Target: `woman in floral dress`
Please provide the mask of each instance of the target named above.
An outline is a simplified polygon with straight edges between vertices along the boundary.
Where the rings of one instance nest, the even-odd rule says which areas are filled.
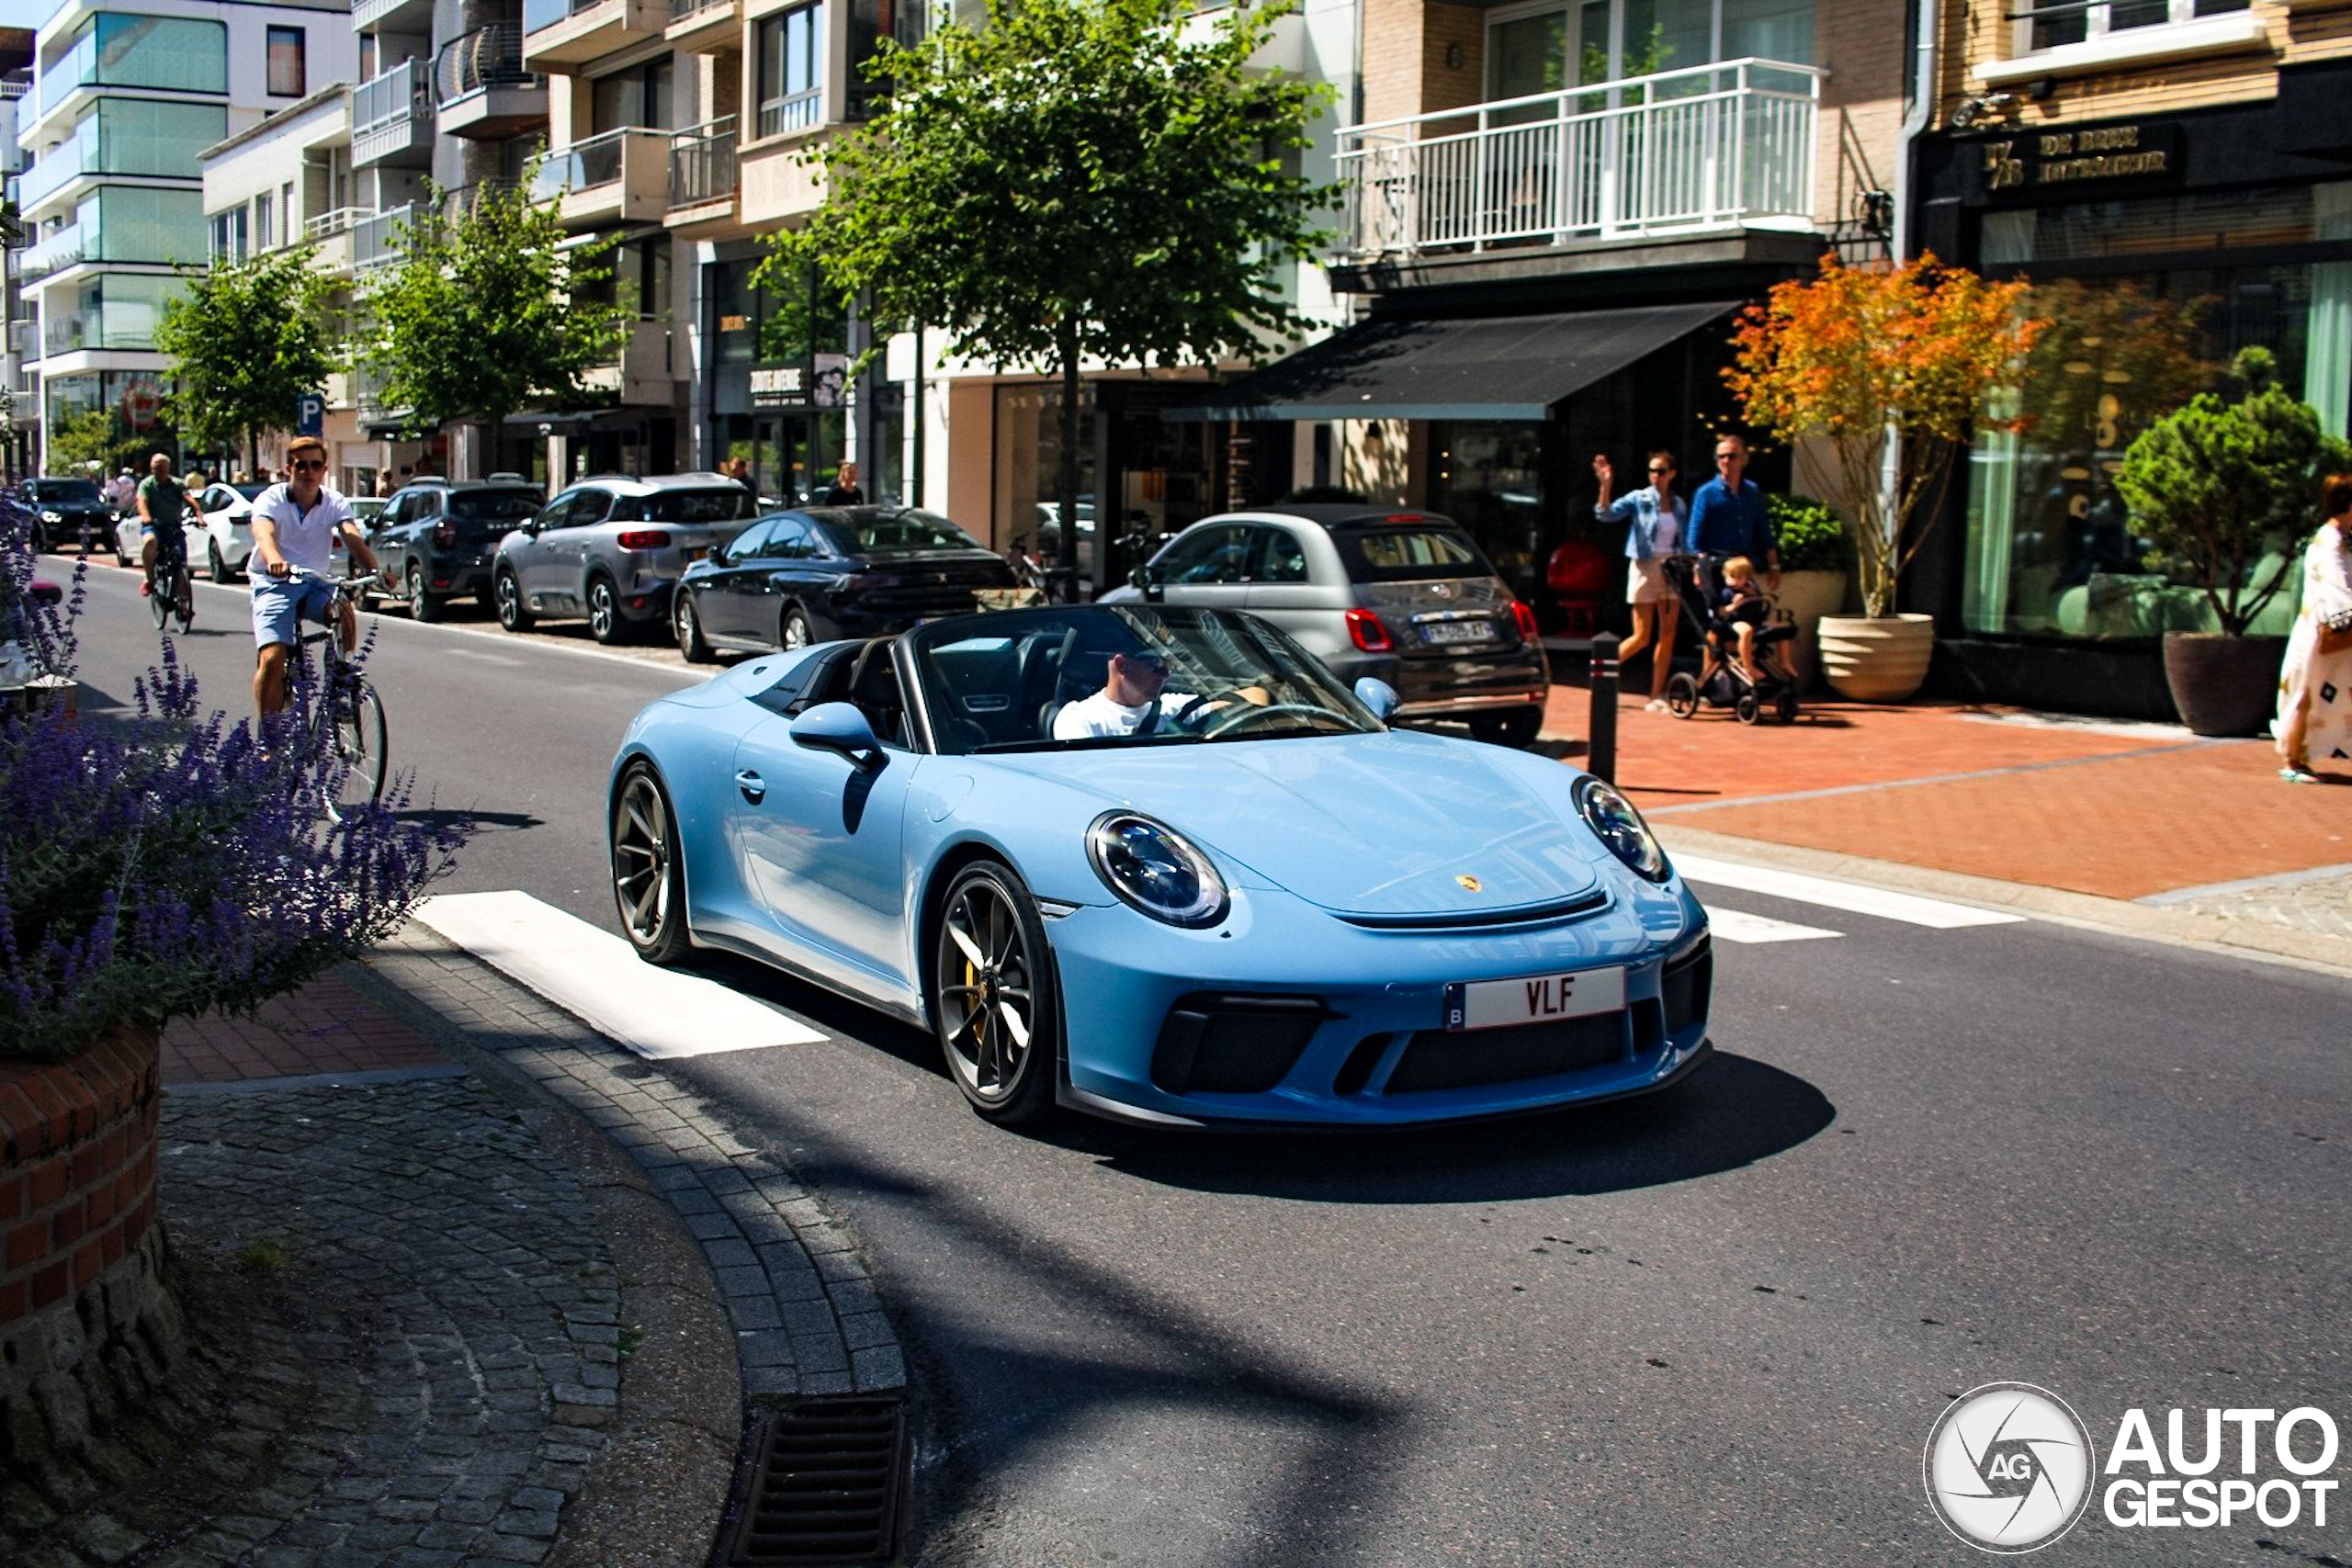
[[[2315,782],[2314,768],[2352,779],[2352,475],[2331,476],[2322,490],[2322,509],[2327,517],[2309,545],[2304,560],[2301,604],[2282,666],[2275,742],[2283,761],[2280,778],[2294,783]]]

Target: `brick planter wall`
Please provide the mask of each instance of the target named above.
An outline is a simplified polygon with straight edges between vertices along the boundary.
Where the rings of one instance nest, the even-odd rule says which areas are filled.
[[[153,1031],[126,1029],[68,1062],[47,1064],[0,1061],[0,1475],[14,1472],[39,1481],[81,1456],[96,1430],[141,1405],[175,1367],[181,1346],[181,1316],[162,1276],[162,1237],[155,1226],[156,1128],[159,1107],[158,1042]]]

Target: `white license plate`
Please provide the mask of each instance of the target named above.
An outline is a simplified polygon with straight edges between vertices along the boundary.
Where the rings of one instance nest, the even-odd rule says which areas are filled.
[[[1434,645],[1453,645],[1493,642],[1496,638],[1496,629],[1490,622],[1483,621],[1428,623],[1419,627],[1425,640]]]
[[[1454,1032],[1526,1025],[1623,1010],[1625,968],[1620,967],[1564,972],[1518,978],[1448,985],[1445,996],[1446,1029]]]

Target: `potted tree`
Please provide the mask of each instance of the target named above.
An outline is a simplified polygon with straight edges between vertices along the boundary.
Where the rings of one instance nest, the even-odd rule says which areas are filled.
[[[403,818],[398,785],[381,805],[327,820],[319,798],[337,765],[327,737],[312,738],[301,698],[263,729],[198,711],[196,686],[165,642],[162,663],[136,682],[137,717],[119,722],[75,717],[60,703],[0,707],[0,1190],[20,1200],[0,1280],[0,1413],[16,1441],[10,1458],[31,1473],[89,1435],[85,1422],[45,1429],[31,1412],[62,1383],[79,1386],[118,1364],[133,1340],[156,1355],[177,1342],[178,1320],[153,1220],[158,1034],[166,1020],[220,1009],[247,1010],[370,946],[402,920],[458,843],[450,828]],[[15,644],[53,675],[72,675],[80,584],[63,608],[32,592],[30,536],[20,524],[0,529],[0,644]]]
[[[2244,389],[2235,402],[2204,392],[2146,429],[2129,447],[2115,479],[2139,533],[2170,577],[2200,592],[2217,631],[2165,631],[2161,649],[2168,688],[2185,725],[2201,736],[2247,735],[2259,731],[2271,714],[2286,638],[2247,633],[2276,596],[2293,584],[2301,558],[2295,543],[2309,533],[2317,485],[2325,474],[2352,468],[2352,448],[2323,430],[2316,412],[2274,385],[2275,361],[2267,350],[2249,346],[2236,355],[2231,371]]]
[[[1987,400],[2013,380],[2047,322],[2023,313],[2023,283],[1993,283],[1925,254],[1905,265],[1848,267],[1833,253],[1824,255],[1816,277],[1778,284],[1765,303],[1750,307],[1734,338],[1735,363],[1724,373],[1748,422],[1788,442],[1819,441],[1826,447],[1827,501],[1851,525],[1863,615],[1825,615],[1818,626],[1822,671],[1839,694],[1859,700],[1901,701],[1923,683],[1933,644],[1931,616],[1897,611],[1897,584],[1939,513],[1955,456],[1975,428],[1994,423]]]
[[[1782,576],[1777,602],[1799,630],[1791,656],[1801,681],[1811,686],[1818,671],[1817,627],[1822,618],[1845,611],[1855,552],[1848,528],[1828,506],[1810,497],[1771,492],[1766,496],[1767,512],[1781,553]]]

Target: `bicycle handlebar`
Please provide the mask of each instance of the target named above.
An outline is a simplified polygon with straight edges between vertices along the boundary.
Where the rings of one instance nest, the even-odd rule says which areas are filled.
[[[335,578],[325,573],[288,563],[288,570],[282,581],[291,581],[304,580],[323,583],[340,594],[353,594],[364,587],[385,581],[384,574],[379,570],[347,578]],[[259,575],[271,575],[265,571]]]

